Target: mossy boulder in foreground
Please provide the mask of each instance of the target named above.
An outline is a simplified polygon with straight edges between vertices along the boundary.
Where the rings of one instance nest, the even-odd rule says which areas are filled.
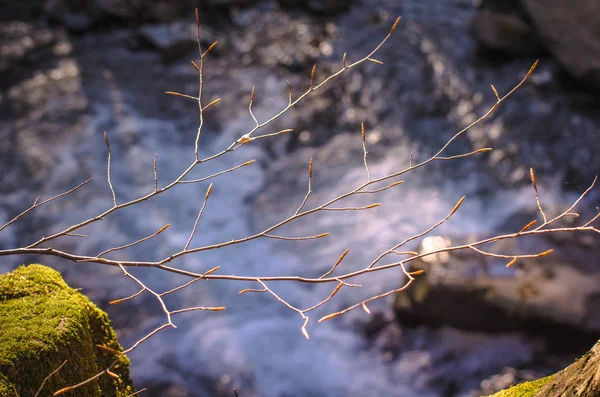
[[[38,396],[50,396],[56,391],[83,381],[103,370],[115,360],[115,354],[97,347],[101,345],[117,351],[122,350],[111,327],[107,314],[98,308],[83,295],[68,286],[57,271],[41,265],[21,266],[11,273],[0,275],[0,397],[27,397],[34,396],[46,377],[67,360],[66,364],[53,376],[47,380]],[[134,392],[129,372],[129,360],[124,356],[112,370],[119,378],[104,375],[86,385],[64,394],[66,396],[100,396],[105,397],[126,396]]]
[[[545,378],[517,385],[506,390],[499,392],[489,397],[558,397],[562,396],[577,397],[596,397],[600,396],[600,341],[598,341],[594,347],[582,357],[563,370]]]

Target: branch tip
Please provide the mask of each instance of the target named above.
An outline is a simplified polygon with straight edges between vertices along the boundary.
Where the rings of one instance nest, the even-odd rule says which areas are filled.
[[[323,317],[318,320],[319,323],[326,321],[327,321],[338,316],[342,314],[343,313],[337,312],[335,313],[334,313],[327,315]]]
[[[373,58],[367,58],[368,61],[381,65],[385,64],[383,62]]]
[[[516,263],[517,259],[517,257],[513,257],[513,259],[509,262],[507,263],[505,267],[508,268],[512,266]]]
[[[218,40],[214,42],[204,51],[205,52],[201,55],[204,56],[210,52],[218,43],[219,42]]]
[[[491,87],[498,101],[500,101],[500,97],[497,90],[493,84],[492,83]]]
[[[520,233],[524,232],[528,230],[536,224],[537,222],[538,221],[534,220],[530,222],[521,229],[519,233]]]
[[[451,211],[449,216],[453,215],[459,208],[462,204],[466,196],[462,196]]]
[[[400,15],[395,21],[391,29],[390,30],[389,34],[392,34],[396,29],[401,19]]]

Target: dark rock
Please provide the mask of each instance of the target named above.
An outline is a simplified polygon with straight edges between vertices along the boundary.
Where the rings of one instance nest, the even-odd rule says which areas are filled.
[[[81,14],[85,15],[92,21],[94,26],[106,26],[106,22],[136,26],[148,22],[162,23],[171,22],[186,16],[191,17],[195,7],[199,6],[202,12],[214,13],[217,8],[226,10],[235,6],[247,6],[253,2],[246,0],[219,0],[201,1],[188,0],[173,2],[175,1],[158,0],[150,2],[144,2],[140,0],[93,0],[81,1],[59,0],[46,0],[43,6],[43,14],[52,22],[62,24],[68,27],[73,18],[72,14],[77,15],[79,19]],[[78,26],[82,23],[78,20],[74,24]]]
[[[301,7],[315,14],[328,15],[335,15],[347,11],[354,1],[349,0],[280,0],[280,3],[285,7]]]
[[[254,0],[204,0],[203,5],[211,7],[222,7],[243,6],[247,6],[254,2],[252,1]]]
[[[600,333],[600,310],[596,304],[598,300],[597,287],[600,283],[600,276],[596,274],[586,274],[555,256],[554,264],[540,260],[537,264],[534,259],[527,260],[527,268],[522,268],[512,274],[492,274],[490,269],[505,269],[500,263],[492,263],[475,253],[471,254],[464,252],[462,256],[452,255],[446,260],[452,267],[440,263],[418,265],[427,268],[426,272],[432,276],[419,277],[410,289],[397,295],[394,306],[399,323],[407,326],[426,325],[437,327],[446,325],[460,329],[481,332],[509,332],[521,330],[546,337],[555,343],[553,347],[558,350],[579,347],[572,335],[578,335],[582,344],[588,343]],[[503,251],[497,247],[492,251]],[[512,252],[519,251],[513,246]]]
[[[44,0],[4,0],[2,3],[2,11],[0,14],[0,21],[22,20],[26,20],[38,15],[42,9]]]
[[[46,59],[55,56],[52,51],[55,46],[59,44],[64,37],[62,37],[46,27],[35,25],[17,21],[0,24],[0,84],[22,74],[24,65],[32,65],[41,61],[41,59]]]
[[[161,52],[163,59],[170,62],[193,50],[197,46],[196,25],[185,21],[178,21],[170,24],[150,24],[142,26],[139,30],[139,38],[142,43]],[[212,39],[213,35],[203,29],[202,38],[203,36],[202,44],[206,46],[215,41],[204,41]]]
[[[589,352],[568,367],[553,376],[535,395],[539,397],[546,396],[550,397],[567,396],[592,397],[600,395],[600,378],[597,371],[600,367],[600,340]]]
[[[396,356],[400,351],[403,344],[404,334],[402,329],[399,324],[393,322],[383,328],[376,337],[375,344],[380,350],[383,354],[391,354],[392,357]]]
[[[542,52],[542,48],[532,28],[527,22],[517,15],[508,14],[496,12],[489,10],[483,10],[474,16],[472,22],[472,33],[483,48],[504,52],[512,55],[523,56],[531,56],[536,55]]]
[[[600,89],[600,3],[594,0],[584,1],[579,1],[576,5],[572,2],[567,0],[521,0],[546,48],[554,55],[570,74],[584,84]]]
[[[562,396],[595,397],[600,395],[600,379],[598,376],[598,369],[600,366],[600,341],[598,341],[590,351],[563,370],[544,378],[520,384],[509,389],[498,393],[489,397],[518,396],[525,395],[535,397],[557,397]]]
[[[83,13],[67,13],[63,15],[62,23],[69,32],[78,33],[82,33],[88,30],[93,26],[93,22],[91,18],[87,15]]]
[[[154,2],[149,6],[150,20],[159,23],[163,23],[172,22],[180,18],[184,13],[181,7],[174,7],[173,4],[166,2]]]
[[[91,7],[91,12],[96,12],[104,16],[112,17],[123,20],[130,20],[137,17],[144,6],[144,2],[137,0],[94,0]]]
[[[386,313],[378,311],[374,313],[369,317],[367,322],[363,326],[363,331],[365,335],[369,338],[373,337],[386,327],[393,319],[393,313],[391,317],[386,315]]]

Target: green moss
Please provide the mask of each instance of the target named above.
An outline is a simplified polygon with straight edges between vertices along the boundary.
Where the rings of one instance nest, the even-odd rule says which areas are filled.
[[[519,384],[508,389],[496,393],[488,397],[529,397],[533,396],[547,383],[552,379],[554,375],[550,375],[550,376],[536,380]]]
[[[69,287],[58,272],[41,265],[21,266],[13,272],[0,276],[0,372],[0,397],[21,397],[34,396],[44,379],[67,359],[64,367],[46,382],[41,396],[50,396],[54,391],[80,382],[98,373],[114,360],[114,354],[100,349],[95,345],[102,345],[118,351],[122,350],[117,340],[107,315],[81,294]],[[133,392],[129,371],[129,360],[123,356],[112,371],[118,375],[119,379],[105,375],[69,394],[80,396],[126,396]]]

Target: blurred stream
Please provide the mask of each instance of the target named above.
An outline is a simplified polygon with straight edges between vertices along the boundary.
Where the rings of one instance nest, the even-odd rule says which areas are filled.
[[[494,103],[490,82],[504,93],[516,84],[534,60],[514,60],[497,65],[479,61],[465,26],[473,11],[470,1],[432,2],[379,0],[353,6],[348,13],[324,20],[260,5],[237,13],[232,29],[208,27],[210,33],[223,38],[223,50],[207,61],[205,98],[223,97],[220,104],[209,110],[201,141],[201,157],[207,157],[228,146],[253,126],[246,105],[252,85],[257,87],[256,117],[263,121],[287,105],[287,78],[301,92],[315,58],[318,64],[317,82],[337,67],[345,50],[353,60],[369,52],[385,34],[396,14],[404,16],[397,33],[377,56],[385,65],[368,64],[351,71],[277,121],[271,129],[295,128],[295,135],[251,145],[199,167],[190,178],[203,177],[255,158],[257,163],[217,178],[192,246],[202,246],[247,236],[290,216],[306,194],[308,157],[314,157],[314,192],[307,206],[312,206],[350,190],[365,180],[359,122],[366,123],[371,176],[382,176],[406,167],[412,152],[415,162],[424,160],[453,135]],[[166,91],[197,92],[197,73],[188,63],[193,53],[166,64],[158,52],[133,46],[137,36],[129,29],[117,29],[70,36],[59,28],[4,21],[4,36],[10,44],[34,40],[33,58],[0,81],[0,225],[39,196],[48,197],[66,190],[91,176],[95,181],[74,194],[34,212],[0,234],[0,248],[20,246],[106,210],[113,204],[106,181],[106,151],[102,132],[107,131],[112,149],[112,181],[119,203],[144,195],[154,188],[152,164],[157,153],[159,187],[176,178],[192,161],[197,119],[196,103],[162,94]],[[560,367],[563,361],[534,364],[547,348],[539,339],[519,333],[487,335],[440,328],[392,329],[373,341],[363,334],[368,315],[359,310],[317,325],[319,317],[400,285],[402,272],[394,270],[359,279],[362,289],[343,288],[331,303],[311,314],[309,342],[300,333],[302,318],[265,294],[238,295],[239,290],[258,286],[240,282],[199,282],[168,299],[171,308],[191,306],[227,306],[226,312],[192,312],[175,318],[178,329],[159,333],[130,355],[136,387],[149,387],[151,396],[231,396],[235,386],[243,397],[357,396],[476,396],[482,381],[509,368],[530,369],[535,376]],[[348,201],[349,206],[383,202],[378,209],[354,213],[324,212],[287,225],[278,235],[299,236],[330,232],[326,239],[298,242],[265,239],[184,257],[172,263],[174,267],[199,272],[221,265],[220,274],[317,276],[328,270],[346,247],[351,249],[339,272],[361,269],[383,251],[443,218],[462,195],[468,195],[461,210],[435,234],[460,241],[520,227],[536,214],[535,198],[527,179],[529,166],[538,169],[543,202],[550,214],[569,206],[588,185],[597,169],[580,159],[595,147],[600,118],[581,93],[529,84],[516,93],[490,121],[473,129],[448,150],[450,155],[493,145],[495,151],[469,159],[437,163],[406,176],[404,184],[381,194]],[[80,230],[90,238],[67,237],[56,242],[55,248],[91,254],[145,237],[168,223],[172,227],[158,237],[119,254],[118,258],[156,261],[184,248],[208,184],[182,185],[170,192]],[[116,268],[69,263],[53,258],[5,257],[0,264],[0,272],[37,260],[60,270],[70,285],[79,288],[110,314],[123,346],[127,347],[165,320],[157,304],[150,295],[113,307],[108,302],[138,291]],[[269,285],[291,303],[307,308],[329,294],[331,287],[290,283]],[[131,270],[151,287],[163,292],[188,280],[156,270]],[[540,130],[552,123],[573,135],[569,140],[546,136]],[[392,298],[370,307],[389,319]],[[598,195],[585,202],[582,214],[593,214]],[[300,71],[281,65],[286,56],[292,56]],[[491,271],[496,276],[515,276],[501,265]],[[544,61],[539,73],[552,73],[552,60]]]

